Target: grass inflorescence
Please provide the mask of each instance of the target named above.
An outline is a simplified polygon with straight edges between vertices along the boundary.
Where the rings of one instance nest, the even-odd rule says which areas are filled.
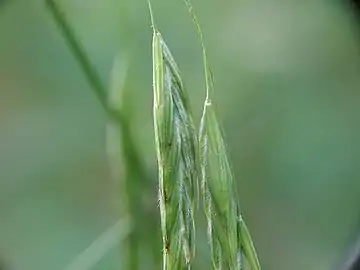
[[[169,49],[152,19],[153,33],[153,75],[154,103],[153,108],[155,136],[159,174],[159,198],[161,217],[163,244],[163,270],[181,269],[184,264],[190,268],[191,261],[194,254],[195,235],[194,216],[194,209],[197,178],[197,160],[196,156],[197,146],[197,138],[193,123],[189,101],[180,74],[179,69]]]
[[[246,264],[253,270],[261,269],[249,231],[241,215],[235,180],[228,158],[220,125],[217,119],[211,97],[214,87],[213,79],[209,65],[207,53],[201,29],[193,8],[189,0],[184,0],[196,28],[202,47],[205,76],[206,96],[199,131],[198,142],[190,144],[198,144],[199,148],[194,153],[194,171],[195,175],[198,169],[202,180],[202,190],[204,205],[204,209],[208,224],[208,234],[211,250],[211,256],[214,269],[228,269],[232,270],[243,269]],[[180,77],[177,66],[166,45],[161,35],[153,24],[154,31],[153,40],[153,52],[154,116],[156,141],[160,178],[160,207],[163,224],[164,258],[164,269],[172,269],[168,264],[173,262],[167,256],[175,256],[180,262],[181,252],[181,239],[179,230],[182,226],[181,212],[184,211],[182,201],[188,197],[183,195],[181,173],[185,163],[181,162],[183,157],[181,153],[183,145],[189,144],[182,139],[193,140],[192,136],[183,136],[185,129],[181,128],[185,119],[191,119],[190,112],[179,102],[178,95],[183,93],[183,84]],[[189,156],[189,148],[185,148],[185,157]],[[195,186],[195,181],[191,181],[187,184]],[[198,158],[196,152],[200,153]],[[173,266],[178,269],[178,265]]]
[[[248,229],[242,217],[238,200],[237,189],[235,179],[227,156],[226,147],[223,137],[220,125],[217,119],[211,95],[214,91],[214,81],[208,61],[207,51],[205,45],[200,25],[193,8],[189,0],[184,0],[186,5],[195,25],[201,43],[203,54],[203,61],[205,78],[206,94],[202,116],[200,124],[199,139],[199,147],[203,197],[204,201],[205,212],[208,222],[208,235],[211,248],[212,260],[214,269],[243,269],[246,262],[252,270],[257,270],[261,269],[255,248]]]
[[[217,270],[224,269],[234,270],[243,269],[257,270],[261,269],[251,236],[241,214],[235,180],[227,153],[221,126],[217,119],[212,99],[214,85],[202,32],[193,8],[189,0],[184,0],[193,21],[202,46],[206,93],[202,116],[198,134],[194,126],[189,99],[177,65],[159,30],[156,28],[149,2],[153,31],[152,51],[153,57],[153,83],[154,99],[153,110],[155,137],[159,177],[159,194],[160,214],[163,249],[163,270],[178,270],[192,267],[195,254],[195,231],[194,208],[197,201],[198,183],[201,177],[201,187],[205,215],[207,219],[208,232],[213,268]],[[61,31],[74,57],[79,64],[91,87],[109,117],[109,126],[115,136],[108,139],[109,146],[117,148],[116,152],[121,158],[112,163],[115,167],[121,163],[125,173],[122,175],[121,194],[124,203],[123,215],[129,219],[130,231],[123,241],[123,268],[135,270],[142,268],[140,262],[144,239],[148,239],[149,230],[142,232],[142,218],[146,215],[144,201],[138,198],[151,190],[150,182],[140,156],[137,152],[131,131],[131,115],[124,108],[122,87],[114,83],[109,96],[105,87],[63,13],[54,0],[44,0],[50,12]],[[157,235],[156,221],[151,221],[153,234]],[[120,71],[115,71],[112,78],[116,79]],[[155,244],[152,252],[157,253]]]

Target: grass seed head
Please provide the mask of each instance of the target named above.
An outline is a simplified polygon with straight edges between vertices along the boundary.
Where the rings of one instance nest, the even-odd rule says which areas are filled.
[[[158,30],[153,26],[154,30],[153,37],[153,73],[154,105],[153,109],[156,147],[159,172],[159,197],[164,250],[164,269],[179,269],[184,261],[189,265],[194,255],[195,245],[194,212],[194,204],[197,179],[197,161],[196,157],[197,145],[197,139],[194,127],[189,103],[180,74],[178,67],[169,49]]]
[[[183,0],[193,21],[202,46],[204,71],[205,76],[206,96],[203,113],[201,120],[199,134],[199,147],[201,168],[202,186],[202,191],[204,199],[205,212],[208,222],[208,235],[211,248],[213,265],[214,269],[221,269],[224,267],[231,270],[242,269],[242,255],[244,255],[252,270],[259,270],[260,266],[255,249],[248,230],[242,219],[238,202],[234,177],[227,156],[225,144],[210,96],[213,92],[214,86],[212,73],[208,63],[208,58],[203,36],[200,25],[190,0]]]

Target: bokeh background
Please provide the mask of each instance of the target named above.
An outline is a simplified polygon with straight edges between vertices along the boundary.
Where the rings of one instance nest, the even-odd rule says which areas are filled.
[[[341,261],[360,228],[360,123],[360,51],[359,24],[350,8],[343,1],[240,0],[193,0],[202,25],[216,82],[216,100],[219,116],[222,122],[239,189],[242,209],[253,236],[264,270],[333,269]],[[65,270],[95,239],[119,220],[122,199],[116,182],[110,177],[105,140],[106,116],[41,0],[0,0],[0,256],[14,270]],[[156,178],[154,142],[152,125],[151,52],[151,29],[146,0],[58,0],[104,82],[108,83],[115,55],[123,59],[127,67],[126,87],[131,91],[132,123],[134,140],[152,177]],[[152,0],[157,23],[177,60],[192,100],[195,118],[198,122],[204,95],[204,84],[200,46],[182,0]],[[121,269],[121,249],[114,244],[89,270]],[[199,262],[209,259],[200,251]]]

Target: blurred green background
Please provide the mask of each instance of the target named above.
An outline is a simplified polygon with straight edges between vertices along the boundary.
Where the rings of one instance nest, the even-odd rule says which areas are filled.
[[[339,1],[243,0],[193,0],[202,25],[216,82],[216,99],[218,111],[225,130],[228,147],[238,184],[243,212],[252,233],[264,270],[331,269],[340,261],[360,225],[360,105],[360,47],[359,28],[347,7]],[[105,115],[51,17],[40,0],[10,0],[0,5],[0,255],[14,270],[63,270],[100,235],[119,220],[121,203],[117,183],[110,177],[105,144]],[[126,85],[132,96],[134,138],[150,171],[156,172],[152,125],[151,52],[151,31],[146,0],[58,0],[103,79],[107,84],[115,55],[123,57],[129,65]],[[198,122],[204,96],[204,85],[200,45],[182,0],[152,0],[157,23],[177,60],[193,103],[193,108]],[[121,252],[115,245],[91,269],[119,269]],[[200,260],[208,260],[200,254]]]

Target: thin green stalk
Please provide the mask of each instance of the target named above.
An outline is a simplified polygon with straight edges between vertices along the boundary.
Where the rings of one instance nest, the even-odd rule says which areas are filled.
[[[97,71],[93,65],[84,48],[80,41],[78,40],[74,31],[67,19],[64,13],[55,0],[45,0],[45,4],[54,21],[57,25],[63,36],[74,58],[79,65],[84,75],[92,90],[108,116],[114,119],[118,122],[120,126],[124,125],[125,118],[120,111],[115,111],[108,107],[108,102],[107,87],[103,83],[100,76]]]
[[[200,42],[202,49],[203,66],[205,70],[204,74],[205,76],[206,96],[206,100],[209,100],[213,90],[213,79],[211,70],[209,64],[208,66],[208,61],[207,50],[205,44],[204,39],[201,28],[193,7],[190,1],[188,0],[183,0],[193,21],[198,36],[200,40]]]
[[[102,82],[99,75],[93,66],[83,47],[76,37],[75,33],[66,18],[64,13],[54,0],[45,0],[45,4],[64,37],[74,58],[76,59],[88,82],[99,101],[109,118],[109,122],[116,133],[115,143],[115,147],[118,147],[121,155],[125,170],[125,174],[122,187],[122,198],[124,198],[125,209],[124,215],[130,219],[131,230],[122,243],[125,253],[123,257],[124,265],[125,269],[134,270],[139,269],[139,243],[142,240],[140,234],[143,219],[146,214],[142,211],[145,209],[143,202],[138,196],[139,192],[144,195],[143,189],[147,193],[151,189],[150,184],[145,167],[140,158],[136,149],[130,127],[130,120],[120,105],[121,93],[122,89],[116,84],[112,90],[116,93],[109,100],[105,85]],[[156,220],[149,220],[150,225],[156,224]],[[118,159],[118,163],[113,165],[118,167],[121,163]],[[109,142],[113,145],[113,142]]]
[[[109,119],[107,134],[108,154],[112,165],[113,176],[120,181],[120,188],[122,201],[121,207],[123,216],[129,216],[129,221],[131,230],[122,242],[123,265],[123,269],[135,270],[139,268],[139,257],[140,241],[138,232],[140,227],[138,223],[139,217],[141,220],[142,210],[141,201],[136,198],[139,190],[139,184],[146,178],[139,177],[138,168],[140,165],[136,155],[133,155],[133,149],[126,148],[132,145],[132,140],[129,117],[124,117],[121,128],[117,122],[113,119]],[[109,95],[108,106],[114,111],[125,115],[126,113],[123,100],[125,93],[124,80],[125,82],[124,70],[120,68],[116,58],[112,72],[110,91]],[[119,168],[120,163],[124,166],[121,174]]]
[[[136,150],[132,132],[132,107],[127,106],[132,93],[125,84],[124,69],[119,65],[119,61],[115,61],[111,78],[111,84],[109,98],[109,108],[115,112],[121,113],[124,117],[121,128],[115,119],[109,119],[108,130],[108,143],[110,156],[114,162],[113,170],[116,176],[120,181],[121,185],[122,211],[124,216],[129,216],[131,231],[122,243],[123,249],[123,259],[124,269],[140,269],[139,262],[146,256],[152,254],[154,265],[158,265],[158,257],[160,247],[158,241],[158,236],[160,231],[158,221],[153,211],[149,210],[153,193],[149,194],[152,189],[151,180],[143,168],[145,167]],[[122,164],[122,172],[119,172],[119,165]],[[147,222],[147,226],[144,226],[144,218]],[[151,252],[141,252],[146,249]]]
[[[81,44],[77,39],[75,34],[72,28],[68,22],[64,13],[58,5],[55,0],[45,0],[45,4],[62,33],[66,42],[68,43],[68,46],[72,53],[74,58],[76,59],[92,89],[105,110],[107,107],[107,101],[106,88],[101,81],[101,80],[86,53],[85,54],[85,50]]]
[[[170,51],[160,33],[155,26],[150,3],[149,3],[153,32],[153,77],[154,105],[153,109],[155,136],[159,174],[159,196],[163,243],[163,270],[180,270],[185,264],[189,269],[195,250],[194,204],[197,182],[197,140],[189,102],[180,74],[178,67]]]
[[[249,231],[241,215],[237,193],[237,189],[233,173],[227,155],[226,148],[220,125],[218,122],[211,99],[214,87],[212,74],[208,62],[208,58],[201,28],[193,8],[189,0],[183,0],[186,5],[195,25],[201,44],[203,53],[203,61],[205,78],[206,94],[203,113],[200,125],[199,138],[202,181],[202,187],[204,199],[205,212],[208,222],[208,233],[212,254],[213,267],[220,270],[224,268],[232,270],[243,269],[242,257],[244,257],[252,270],[260,270],[261,268]]]

